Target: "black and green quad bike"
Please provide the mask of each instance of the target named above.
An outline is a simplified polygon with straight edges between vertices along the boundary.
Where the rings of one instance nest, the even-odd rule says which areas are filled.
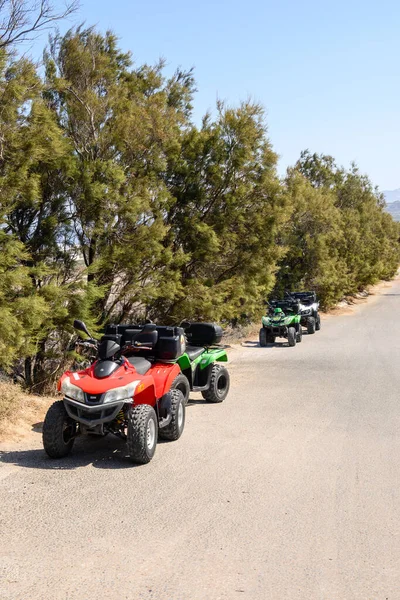
[[[294,346],[302,341],[302,331],[300,309],[298,301],[286,300],[272,300],[268,305],[268,314],[262,317],[262,327],[259,333],[259,340],[260,346],[264,347],[268,344],[274,344],[277,337],[286,338],[290,347]]]
[[[229,372],[223,364],[228,361],[226,349],[220,345],[223,333],[222,329],[219,325],[212,323],[201,323],[197,322],[191,323],[187,321],[180,323],[185,332],[186,344],[185,351],[177,360],[183,375],[189,383],[189,388],[184,396],[188,400],[190,391],[200,392],[205,400],[212,403],[220,403],[225,399],[229,391],[230,381]]]
[[[321,329],[321,318],[319,312],[319,304],[315,291],[307,291],[305,292],[285,292],[285,297],[290,299],[299,301],[300,307],[301,324],[307,328],[307,334],[313,334]]]

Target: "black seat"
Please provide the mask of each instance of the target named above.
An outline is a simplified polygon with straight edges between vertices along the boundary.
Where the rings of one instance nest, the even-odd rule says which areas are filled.
[[[138,374],[145,375],[150,368],[151,366],[151,362],[146,359],[142,357],[134,356],[129,356],[131,357],[127,357],[127,359],[132,366],[134,366],[134,367]]]
[[[186,352],[190,359],[190,360],[194,360],[198,357],[203,353],[205,352],[205,348],[203,347],[198,347],[187,345],[186,348]]]

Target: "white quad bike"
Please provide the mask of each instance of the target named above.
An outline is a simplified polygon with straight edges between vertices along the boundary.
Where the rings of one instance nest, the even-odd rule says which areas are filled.
[[[301,325],[307,328],[308,334],[313,334],[321,329],[321,319],[319,313],[319,301],[317,300],[316,293],[312,291],[305,292],[285,292],[285,296],[290,297],[300,302]]]

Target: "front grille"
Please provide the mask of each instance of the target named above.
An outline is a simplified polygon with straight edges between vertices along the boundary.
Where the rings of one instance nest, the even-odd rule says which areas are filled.
[[[96,406],[91,410],[90,405],[78,404],[75,402],[69,401],[66,397],[64,401],[67,412],[71,418],[77,421],[89,425],[104,422],[112,421],[120,411],[123,405],[123,402],[114,404],[112,406],[106,405]]]
[[[85,411],[84,408],[79,408],[73,404],[69,404],[69,409],[74,416],[78,418],[82,418],[90,420],[94,420],[102,418],[102,411]]]
[[[106,418],[112,415],[116,407],[108,407],[102,410],[96,411],[87,411],[69,403],[69,409],[73,416],[75,416],[77,419],[82,418],[89,421],[93,421]]]
[[[83,410],[84,411],[78,411],[82,414],[79,415],[86,419],[90,420],[94,420],[101,419],[102,417],[102,412],[100,411],[91,412],[87,412]]]

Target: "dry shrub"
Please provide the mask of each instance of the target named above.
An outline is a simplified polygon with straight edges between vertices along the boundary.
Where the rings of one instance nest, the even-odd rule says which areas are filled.
[[[2,422],[10,420],[17,409],[21,401],[21,397],[23,393],[20,386],[10,383],[0,382],[0,427]]]

